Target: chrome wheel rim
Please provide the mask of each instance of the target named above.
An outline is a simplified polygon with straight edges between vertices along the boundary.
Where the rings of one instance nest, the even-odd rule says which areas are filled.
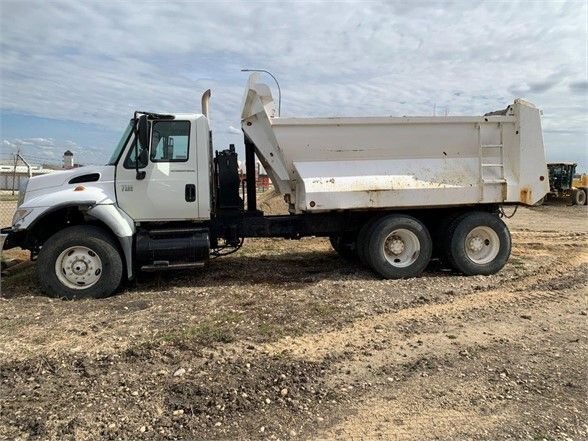
[[[88,247],[82,246],[75,246],[65,249],[58,257],[55,264],[55,273],[59,281],[65,286],[71,289],[80,290],[87,289],[96,284],[102,276],[103,269],[101,260],[97,253]]]
[[[484,226],[480,226],[471,230],[466,237],[465,242],[465,251],[468,258],[478,265],[486,264],[494,260],[497,256],[500,250],[500,241],[497,233],[492,228]]]
[[[413,264],[418,259],[420,252],[420,242],[417,236],[411,231],[407,229],[396,229],[389,234],[384,241],[383,248],[384,255],[389,264],[395,267],[404,268]]]

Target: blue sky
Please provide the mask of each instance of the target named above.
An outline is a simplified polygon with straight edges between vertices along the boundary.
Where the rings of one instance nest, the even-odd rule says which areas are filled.
[[[239,72],[242,67],[268,68],[281,80],[283,116],[402,115],[460,114],[475,115],[502,108],[521,96],[543,109],[544,136],[549,160],[575,160],[584,171],[588,169],[588,136],[587,1],[501,2],[497,1],[397,2],[208,2],[23,1],[0,1],[0,118],[1,160],[20,147],[26,157],[59,161],[64,150],[73,150],[79,163],[105,164],[133,110],[199,112],[201,92],[212,88],[211,117],[216,148],[223,149],[230,143],[243,144],[239,129],[239,106],[247,74]]]

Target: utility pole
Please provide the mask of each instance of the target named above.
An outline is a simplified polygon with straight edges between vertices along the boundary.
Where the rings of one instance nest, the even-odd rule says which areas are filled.
[[[17,153],[17,157],[24,163],[27,168],[27,173],[29,180],[32,176],[32,168],[30,164],[25,159],[22,155],[18,154]]]
[[[13,170],[12,189],[12,195],[16,194],[15,193],[16,175],[16,169],[18,161],[18,159],[20,155],[20,147],[18,147],[17,152],[14,156],[14,166]]]

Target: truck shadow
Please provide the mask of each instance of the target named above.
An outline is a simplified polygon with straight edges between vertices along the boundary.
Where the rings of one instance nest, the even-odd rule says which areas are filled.
[[[234,256],[212,259],[206,267],[196,270],[150,273],[140,273],[130,289],[138,289],[142,291],[156,291],[178,288],[200,288],[224,286],[248,286],[260,284],[278,286],[283,289],[302,289],[306,286],[312,285],[324,280],[333,281],[385,281],[358,261],[348,261],[331,251],[303,251],[305,252],[250,256]],[[433,261],[422,276],[445,277],[452,273],[441,268],[438,262]]]
[[[224,287],[241,287],[248,288],[255,285],[271,286],[287,290],[303,289],[323,281],[339,282],[344,281],[376,281],[387,282],[357,261],[347,261],[331,250],[310,251],[305,250],[298,252],[290,252],[255,255],[234,255],[211,260],[205,267],[194,270],[166,271],[150,273],[140,272],[134,281],[123,283],[116,294],[137,292],[152,293],[177,289]],[[8,276],[3,276],[0,298],[11,298],[31,296],[38,297],[46,297],[39,289],[35,265],[29,265],[24,269]],[[441,269],[438,263],[433,261],[422,277],[446,277],[453,274]]]

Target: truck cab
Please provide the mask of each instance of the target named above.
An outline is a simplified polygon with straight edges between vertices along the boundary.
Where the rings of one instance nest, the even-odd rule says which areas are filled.
[[[179,114],[167,115],[143,114],[147,119],[146,140],[135,142],[139,135],[133,128],[133,121],[129,124],[117,148],[108,163],[116,168],[115,192],[118,206],[137,222],[153,222],[199,220],[206,220],[211,218],[211,151],[208,121],[204,115],[192,114]]]
[[[46,276],[40,278],[42,288],[51,294],[72,298],[104,296],[118,286],[122,278],[133,278],[138,270],[172,269],[202,266],[209,256],[208,224],[212,216],[213,187],[213,163],[210,131],[207,117],[202,114],[163,114],[136,112],[124,131],[107,164],[100,167],[83,167],[31,179],[21,191],[17,209],[11,227],[2,231],[7,235],[4,249],[20,246],[29,250]],[[59,255],[49,254],[53,242],[61,243]],[[80,245],[62,248],[73,239]]]

